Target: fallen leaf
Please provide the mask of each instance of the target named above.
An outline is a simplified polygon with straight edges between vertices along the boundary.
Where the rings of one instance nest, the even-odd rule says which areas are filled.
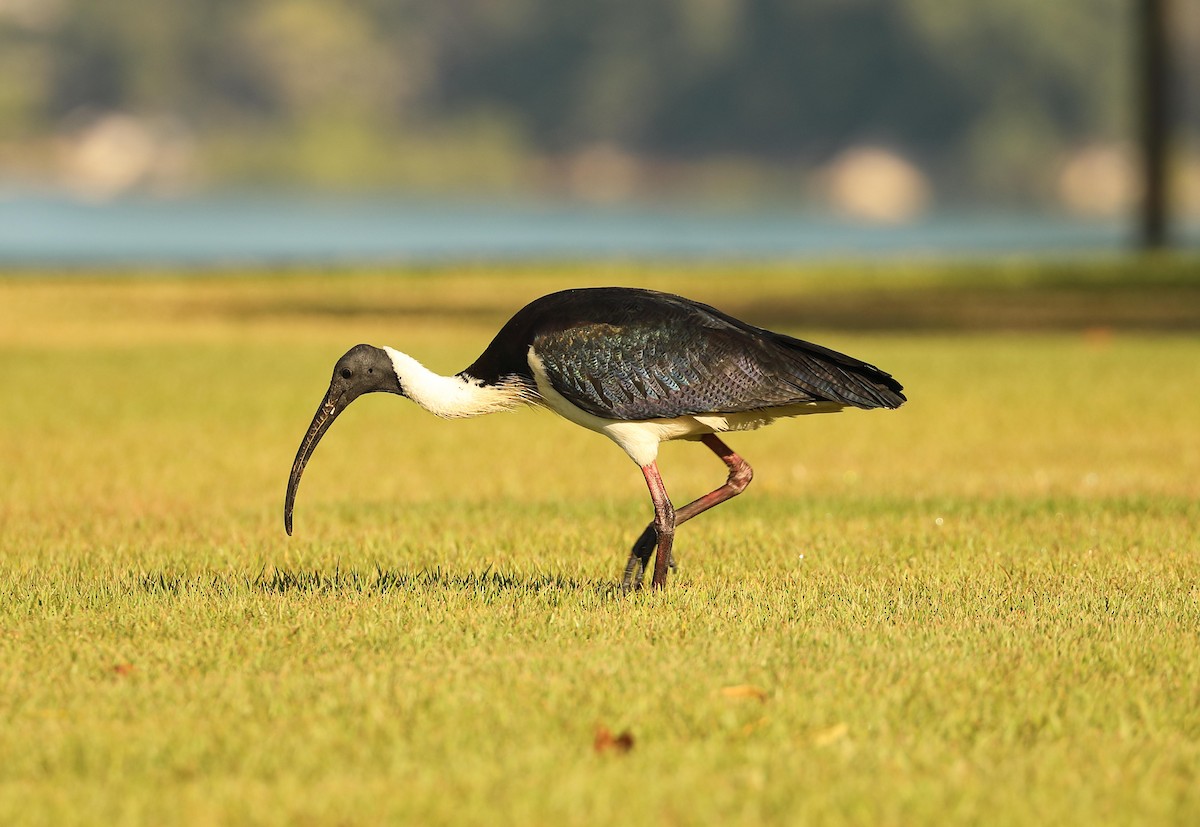
[[[763,689],[754,685],[745,684],[725,687],[720,690],[721,695],[728,698],[744,698],[755,699],[761,702],[765,702],[768,697],[768,693]]]
[[[634,742],[632,734],[627,730],[615,736],[606,726],[600,725],[596,728],[593,749],[599,754],[610,752],[621,754],[627,753],[632,749]]]
[[[815,746],[822,747],[827,746],[845,738],[849,732],[849,728],[847,724],[843,722],[818,731],[812,735],[812,742]]]
[[[755,721],[744,725],[741,730],[742,735],[747,736],[751,734],[758,729],[767,723],[769,719],[765,716]]]

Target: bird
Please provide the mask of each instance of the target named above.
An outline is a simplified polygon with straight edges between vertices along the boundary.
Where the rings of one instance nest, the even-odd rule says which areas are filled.
[[[749,324],[706,304],[669,293],[630,287],[590,287],[564,290],[539,297],[515,313],[472,365],[452,376],[438,375],[410,356],[392,348],[359,343],[337,360],[330,384],[297,451],[288,480],[284,508],[285,530],[292,535],[294,503],[301,477],[322,436],[346,407],[363,394],[382,392],[404,396],[432,414],[447,419],[470,417],[532,405],[547,408],[570,422],[609,437],[639,466],[650,494],[654,516],[631,548],[621,585],[625,591],[642,589],[651,552],[655,554],[652,587],[662,589],[675,562],[673,552],[675,528],[701,513],[740,494],[752,480],[753,468],[717,435],[758,428],[781,418],[857,409],[896,409],[906,401],[901,383],[879,368],[835,350]],[[671,440],[700,441],[729,469],[725,484],[677,509],[672,504],[656,462],[660,443]]]

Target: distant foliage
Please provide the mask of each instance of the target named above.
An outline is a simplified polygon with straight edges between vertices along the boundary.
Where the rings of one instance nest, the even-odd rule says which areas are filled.
[[[0,176],[20,164],[49,164],[46,151],[55,137],[73,139],[97,117],[118,112],[149,119],[152,132],[186,136],[191,181],[295,182],[358,188],[396,184],[483,189],[545,184],[571,172],[554,164],[600,146],[660,166],[660,183],[669,184],[672,163],[719,165],[726,179],[746,179],[741,163],[818,167],[851,145],[886,146],[917,163],[944,191],[1022,197],[1039,195],[1039,179],[1062,152],[1097,143],[1116,144],[1130,136],[1130,15],[1124,0],[654,0],[533,0],[426,2],[411,0],[105,0],[1,0],[0,5],[0,149]],[[610,163],[598,177],[613,181],[623,169]],[[1194,135],[1200,114],[1192,105],[1186,113]]]

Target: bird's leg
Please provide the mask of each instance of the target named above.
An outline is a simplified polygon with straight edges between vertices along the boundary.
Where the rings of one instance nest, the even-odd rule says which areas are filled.
[[[676,522],[676,513],[670,501],[664,484],[655,461],[641,468],[652,498],[655,516],[653,525],[657,538],[657,549],[654,574],[652,584],[653,588],[662,588],[666,585],[668,566],[670,560]]]
[[[676,510],[675,524],[679,525],[704,511],[741,493],[749,484],[753,476],[753,470],[749,464],[714,434],[707,434],[701,437],[701,441],[723,460],[729,469],[729,475],[726,484]],[[655,524],[651,523],[635,543],[626,567],[622,586],[625,591],[641,588],[644,572],[651,552],[656,546],[657,536]],[[669,564],[674,567],[673,556]]]

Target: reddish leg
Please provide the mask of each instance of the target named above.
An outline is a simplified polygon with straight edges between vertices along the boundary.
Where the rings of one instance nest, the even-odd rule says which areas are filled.
[[[729,476],[725,484],[687,504],[675,512],[674,525],[678,525],[719,504],[741,493],[751,481],[754,472],[749,464],[715,435],[709,434],[701,437],[701,441],[713,451],[729,467]],[[656,526],[658,512],[656,506],[656,522],[651,523],[635,543],[627,564],[622,586],[624,590],[640,589],[651,551],[657,546],[661,549]],[[656,559],[654,584],[658,586],[658,559]],[[672,557],[668,562],[674,567],[674,561]],[[662,579],[665,584],[665,572]],[[654,472],[657,477],[656,466]]]
[[[656,538],[657,549],[654,574],[652,584],[654,588],[663,588],[666,583],[669,561],[673,558],[671,554],[676,523],[676,513],[670,501],[656,463],[652,462],[642,468],[653,502],[655,517],[651,526]]]

